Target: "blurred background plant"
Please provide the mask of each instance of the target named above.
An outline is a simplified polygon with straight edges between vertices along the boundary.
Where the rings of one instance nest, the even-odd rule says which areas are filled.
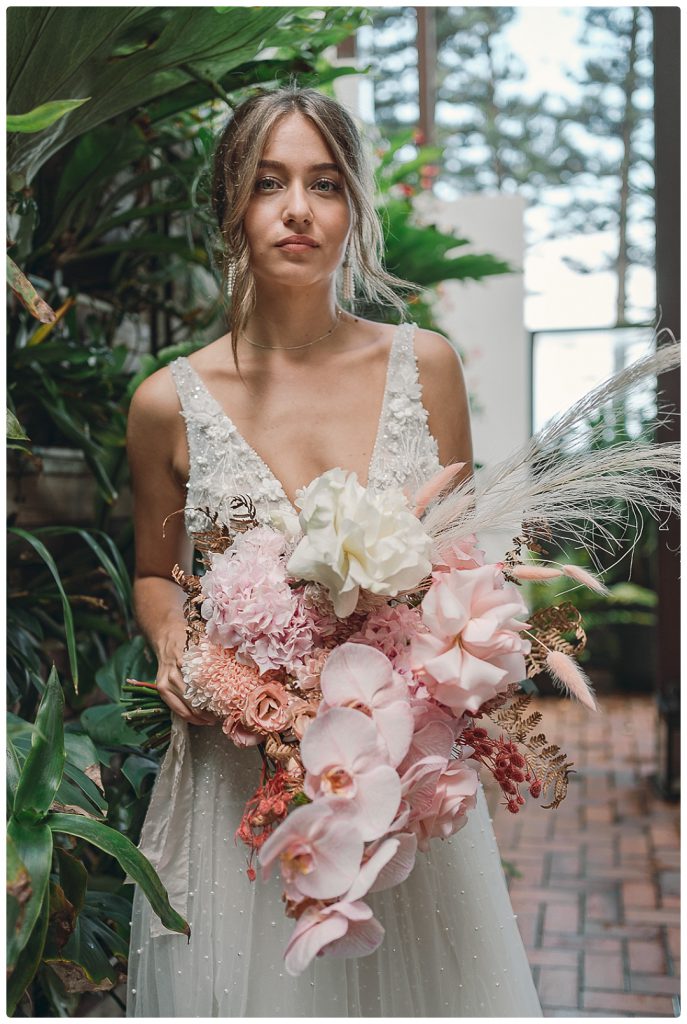
[[[588,637],[588,647],[579,658],[599,691],[623,689],[629,692],[646,692],[651,689],[656,657],[657,596],[656,589],[658,523],[640,507],[618,506],[619,522],[610,526],[608,538],[598,538],[593,563],[585,551],[562,544],[553,549],[553,557],[564,563],[579,565],[600,575],[610,592],[608,597],[601,596],[582,586],[571,588],[570,581],[555,580],[546,584],[528,583],[528,602],[534,610],[562,600],[570,601],[582,614],[583,625]],[[627,400],[610,403],[598,416],[589,418],[583,434],[589,439],[585,446],[589,451],[598,451],[620,443],[645,443],[653,440],[656,427],[656,406],[648,394],[643,401]],[[544,692],[553,692],[545,677],[537,677],[537,685]],[[636,534],[635,548],[628,548],[627,541]]]
[[[8,353],[7,357],[8,537],[8,959],[11,1014],[29,1016],[93,1015],[106,992],[119,1003],[126,962],[131,885],[125,884],[160,758],[122,718],[124,681],[155,679],[156,663],[135,630],[131,597],[133,544],[125,451],[126,407],[139,381],[177,356],[196,349],[226,331],[217,256],[218,242],[208,200],[209,164],[217,132],[233,106],[258,86],[273,88],[291,79],[334,95],[333,81],[360,69],[330,62],[331,49],[370,17],[365,8],[13,8],[8,11]],[[421,169],[434,157],[429,146],[408,164],[397,159],[404,138],[378,140],[376,172],[389,269],[418,286],[408,297],[412,320],[432,328],[432,297],[444,279],[474,280],[513,269],[488,254],[453,254],[468,242],[414,222],[412,197],[422,185]],[[388,308],[367,308],[360,315],[387,321]],[[149,897],[165,908],[154,879],[147,878]]]

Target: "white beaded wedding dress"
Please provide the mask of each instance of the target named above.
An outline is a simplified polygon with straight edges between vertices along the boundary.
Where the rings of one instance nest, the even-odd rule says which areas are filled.
[[[127,1016],[138,1017],[378,1017],[539,1017],[543,1015],[511,904],[482,786],[466,825],[450,839],[433,841],[429,854],[419,853],[412,873],[401,886],[364,897],[386,933],[377,951],[361,958],[317,957],[299,977],[291,977],[283,967],[283,953],[295,922],[284,915],[278,871],[266,882],[247,879],[247,848],[234,837],[246,802],[260,781],[257,751],[233,747],[218,727],[192,727],[173,715],[172,738],[152,794],[140,844],[168,890],[171,903],[191,924],[191,940],[163,928],[137,885],[134,896],[128,978]],[[192,509],[210,506],[224,519],[233,494],[250,494],[260,518],[277,509],[294,512],[277,478],[238,432],[185,357],[170,364],[187,429],[190,458],[186,521],[189,532],[202,526],[204,517]],[[383,404],[367,482],[373,487],[403,486],[409,477],[409,451],[426,477],[440,468],[437,445],[428,428],[413,343],[415,324],[405,323],[396,328],[389,358]]]

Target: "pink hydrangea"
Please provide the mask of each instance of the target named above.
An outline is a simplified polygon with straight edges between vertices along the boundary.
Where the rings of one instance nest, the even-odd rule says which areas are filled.
[[[367,617],[362,627],[349,638],[351,642],[364,643],[381,650],[391,661],[395,670],[409,677],[411,670],[410,643],[417,633],[426,631],[426,627],[422,624],[420,611],[400,603],[393,606],[385,605],[372,611]]]
[[[302,595],[293,591],[288,583],[283,555],[286,547],[285,537],[268,527],[258,527],[238,536],[231,547],[225,553],[212,555],[210,570],[200,579],[204,598],[200,611],[206,622],[206,633],[213,642],[236,650],[236,658],[244,664],[257,667],[261,673],[300,664],[314,646],[319,646],[320,637],[331,632],[331,623],[317,609],[307,606]]]

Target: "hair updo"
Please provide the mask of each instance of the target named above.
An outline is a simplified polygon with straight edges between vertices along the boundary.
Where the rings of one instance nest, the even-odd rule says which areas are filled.
[[[260,90],[237,106],[221,133],[215,149],[212,172],[212,203],[222,240],[222,277],[225,296],[229,261],[234,259],[236,272],[228,321],[232,336],[232,351],[237,365],[237,342],[254,308],[256,295],[247,240],[243,228],[243,219],[252,195],[260,161],[272,130],[282,117],[292,112],[298,112],[309,118],[321,134],[341,169],[350,199],[352,223],[349,245],[356,274],[356,289],[370,301],[395,307],[403,320],[408,307],[392,288],[413,288],[412,284],[387,272],[383,267],[384,235],[375,204],[375,178],[363,139],[353,119],[340,103],[312,88],[303,88],[292,82],[273,91]],[[342,277],[338,275],[337,296],[341,302]]]

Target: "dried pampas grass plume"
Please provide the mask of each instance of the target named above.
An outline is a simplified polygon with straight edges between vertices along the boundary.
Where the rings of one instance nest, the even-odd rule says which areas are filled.
[[[434,541],[433,562],[443,562],[453,543],[468,535],[502,531],[517,535],[524,523],[539,523],[554,532],[559,543],[570,542],[586,550],[594,559],[594,550],[602,540],[614,549],[618,544],[609,528],[614,525],[626,528],[633,514],[639,523],[639,509],[658,519],[661,513],[679,513],[680,503],[677,481],[680,468],[680,446],[676,443],[643,443],[630,441],[594,450],[594,441],[602,439],[604,423],[590,427],[590,420],[610,402],[627,396],[639,386],[680,364],[680,343],[663,345],[594,389],[505,459],[428,503],[422,525]],[[636,530],[632,546],[639,537]]]

